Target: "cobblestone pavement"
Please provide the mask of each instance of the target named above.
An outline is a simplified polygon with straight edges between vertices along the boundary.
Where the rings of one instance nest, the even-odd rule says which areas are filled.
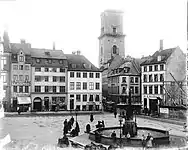
[[[38,116],[36,117],[6,117],[2,119],[1,120],[0,124],[1,130],[1,136],[6,134],[9,133],[11,138],[12,142],[8,144],[5,148],[13,150],[26,149],[39,149],[43,147],[44,147],[52,149],[53,146],[57,144],[57,140],[62,136],[63,124],[63,120],[64,122],[65,118],[69,119],[72,117],[70,116],[53,116],[45,117]],[[81,130],[80,134],[84,133],[85,127],[87,123],[90,123],[92,129],[95,129],[95,126],[99,120],[104,120],[105,122],[106,127],[111,126],[119,126],[119,123],[118,118],[114,118],[113,114],[98,114],[94,115],[94,120],[92,123],[89,121],[90,117],[89,115],[78,115],[77,119],[80,126],[80,130]],[[181,143],[182,141],[178,137],[181,136],[185,136],[185,132],[183,132],[183,127],[179,125],[171,124],[158,121],[154,120],[150,120],[142,118],[137,118],[138,127],[139,126],[146,126],[153,127],[161,129],[169,130],[171,135],[176,135],[177,141],[180,140]]]

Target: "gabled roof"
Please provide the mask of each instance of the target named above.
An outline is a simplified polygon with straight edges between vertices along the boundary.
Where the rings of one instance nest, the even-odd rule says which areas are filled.
[[[24,54],[29,55],[31,55],[31,45],[28,43],[23,44],[19,43],[10,43],[11,50],[13,54],[17,54],[20,50],[22,50]]]
[[[176,48],[169,48],[171,49],[160,50],[162,51],[157,51],[151,56],[152,57],[146,60],[142,63],[140,64],[142,65],[157,64],[166,62],[171,55],[174,51]],[[161,56],[161,61],[159,61],[157,60],[158,56]]]
[[[98,68],[93,65],[86,57],[82,55],[72,54],[65,54],[66,57],[68,62],[68,70],[71,71],[92,71],[101,72]]]
[[[31,51],[31,57],[42,58],[46,58],[61,59],[66,59],[66,57],[62,50],[56,50],[44,49],[32,48]]]

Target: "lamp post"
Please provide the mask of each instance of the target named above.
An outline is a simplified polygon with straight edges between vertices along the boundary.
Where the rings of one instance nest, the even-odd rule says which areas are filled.
[[[122,140],[122,136],[121,127],[123,119],[122,116],[119,116],[120,128],[120,146],[121,148]]]
[[[77,123],[77,107],[75,110],[76,120]]]

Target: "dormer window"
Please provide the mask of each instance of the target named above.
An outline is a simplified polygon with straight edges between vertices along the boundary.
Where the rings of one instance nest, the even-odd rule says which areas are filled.
[[[19,56],[19,60],[20,62],[24,62],[24,56]]]
[[[51,65],[52,61],[51,58],[50,60],[49,58],[48,63],[50,63]]]
[[[40,59],[36,59],[36,63],[40,63]]]
[[[72,68],[76,68],[76,64],[72,64]]]
[[[161,56],[158,56],[157,59],[157,61],[161,61]]]
[[[59,63],[62,64],[63,64],[63,60],[59,60]]]

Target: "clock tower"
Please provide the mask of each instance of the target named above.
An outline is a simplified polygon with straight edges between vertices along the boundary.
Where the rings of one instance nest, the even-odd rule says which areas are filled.
[[[122,11],[110,10],[105,10],[101,15],[101,33],[98,39],[99,39],[99,68],[105,64],[106,63],[111,59],[117,55],[119,55],[123,57],[125,57],[124,43],[124,39],[125,35],[123,33],[123,13]]]

